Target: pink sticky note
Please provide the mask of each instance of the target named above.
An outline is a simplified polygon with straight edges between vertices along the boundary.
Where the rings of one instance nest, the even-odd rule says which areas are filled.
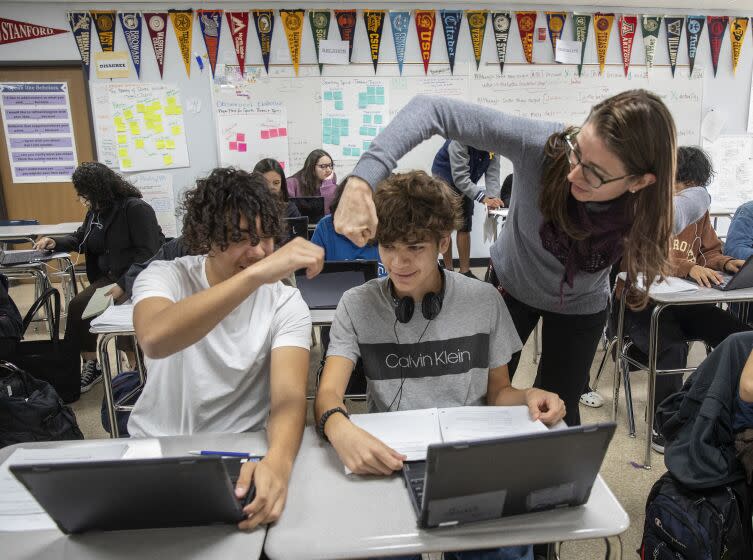
[[[229,143],[229,148],[231,151],[235,151],[238,149],[237,146],[237,142],[232,141],[230,142]]]
[[[269,139],[269,131],[265,130],[262,130],[261,133],[261,139]]]
[[[237,133],[236,136],[236,140],[239,142],[245,142],[245,134],[243,133]]]
[[[280,137],[284,137],[287,136],[287,132],[286,128],[278,128],[278,133]]]
[[[283,170],[285,169],[285,162],[281,161],[280,160],[280,165]]]
[[[275,128],[269,130],[269,136],[273,138],[279,137],[278,136],[278,130]]]
[[[245,143],[238,143],[238,151],[241,152],[246,152],[247,150],[247,144]]]

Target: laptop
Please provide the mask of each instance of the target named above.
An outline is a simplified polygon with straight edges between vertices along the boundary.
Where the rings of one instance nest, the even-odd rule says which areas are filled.
[[[0,265],[4,266],[8,266],[41,262],[51,260],[52,256],[55,252],[52,250],[14,250],[10,251],[0,251]]]
[[[352,261],[326,261],[320,274],[311,279],[307,278],[305,269],[296,271],[296,284],[309,309],[335,309],[339,302],[344,292],[378,276],[378,262],[374,260],[354,260]]]
[[[308,240],[308,217],[306,216],[297,217],[285,218],[285,222],[288,233],[288,237],[286,242],[291,240],[296,237],[301,237]]]
[[[324,206],[324,198],[320,196],[318,197],[291,197],[290,200],[294,203],[301,213],[304,216],[308,217],[308,224],[316,224],[325,215]]]
[[[64,533],[191,526],[239,522],[243,517],[242,508],[253,499],[253,487],[246,497],[240,500],[235,497],[234,488],[242,463],[240,459],[212,456],[199,456],[105,461],[48,463],[36,465],[10,465],[9,469],[34,497]]]
[[[611,422],[510,437],[464,442],[434,444],[429,446],[426,461],[406,462],[403,468],[403,477],[417,515],[419,528],[442,527],[558,508],[582,505],[587,501],[617,424]]]
[[[712,283],[712,287],[719,290],[724,291],[739,289],[749,288],[753,287],[753,258],[751,255],[734,275],[722,274],[723,281],[718,285]]]

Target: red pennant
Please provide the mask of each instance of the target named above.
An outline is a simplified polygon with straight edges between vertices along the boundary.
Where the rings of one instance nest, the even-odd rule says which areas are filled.
[[[434,31],[436,24],[436,15],[434,10],[417,10],[415,13],[415,21],[418,37],[425,73],[428,73],[428,68],[430,60]]]
[[[143,17],[149,32],[153,48],[161,77],[163,76],[164,61],[166,42],[167,13],[143,13]]]
[[[623,63],[624,71],[625,75],[627,76],[629,69],[634,38],[638,22],[636,16],[622,15],[618,21],[618,25]]]
[[[68,32],[68,30],[60,29],[23,22],[4,18],[0,18],[0,45],[34,39],[47,37]]]
[[[707,16],[709,36],[714,74],[716,76],[718,65],[720,51],[723,39],[728,24],[729,16]]]
[[[356,9],[351,9],[349,10],[334,10],[335,14],[335,18],[340,32],[341,40],[349,42],[349,62],[352,55],[356,22]]]
[[[247,45],[247,36],[249,20],[249,15],[248,11],[237,11],[235,12],[226,12],[226,17],[232,40],[233,45],[239,65],[242,77],[245,71],[245,60]]]
[[[533,35],[537,16],[537,12],[516,12],[516,16],[521,40],[525,56],[528,63],[532,63],[533,39]]]

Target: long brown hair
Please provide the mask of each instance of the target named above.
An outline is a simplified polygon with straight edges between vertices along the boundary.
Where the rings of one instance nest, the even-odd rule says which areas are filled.
[[[315,167],[319,159],[325,156],[329,158],[331,162],[335,162],[325,150],[319,149],[314,149],[307,157],[302,168],[292,176],[299,181],[300,192],[302,196],[319,196],[321,183],[317,176]]]
[[[654,183],[630,195],[627,211],[632,225],[625,241],[625,253],[623,258],[629,278],[634,281],[641,272],[647,280],[664,275],[673,223],[673,188],[676,164],[676,129],[670,112],[658,96],[645,90],[629,90],[609,98],[594,106],[586,122],[591,124],[608,149],[623,161],[627,173],[638,175],[653,173],[657,179]],[[570,217],[567,211],[567,202],[570,195],[570,183],[567,179],[570,168],[565,151],[564,137],[574,129],[550,135],[545,150],[546,160],[542,177],[542,189],[539,205],[545,220],[554,222],[569,236],[577,240],[585,239],[590,233],[581,229]],[[627,302],[632,309],[642,309],[648,303],[648,293],[631,289]]]

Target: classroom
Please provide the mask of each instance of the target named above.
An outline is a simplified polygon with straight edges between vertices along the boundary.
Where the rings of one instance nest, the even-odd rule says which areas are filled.
[[[442,559],[753,558],[753,321],[748,313],[753,286],[753,3],[730,0],[616,0],[579,5],[545,2],[317,2],[2,0],[0,9],[0,550],[9,559],[97,558]]]

